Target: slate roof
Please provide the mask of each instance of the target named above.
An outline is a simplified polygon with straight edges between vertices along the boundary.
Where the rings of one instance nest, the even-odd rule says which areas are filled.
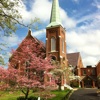
[[[78,52],[74,53],[68,53],[67,56],[68,60],[68,64],[76,67],[78,63],[78,60],[80,53]]]

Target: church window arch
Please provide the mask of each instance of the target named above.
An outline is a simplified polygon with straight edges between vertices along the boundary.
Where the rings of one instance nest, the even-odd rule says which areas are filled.
[[[52,37],[51,40],[51,51],[56,51],[56,41],[55,37]]]
[[[52,55],[54,56],[51,56],[51,64],[54,64],[56,62],[54,61],[58,61],[57,60],[56,56]]]
[[[62,52],[64,52],[64,40],[62,40]]]
[[[57,60],[56,56],[51,56],[51,60],[57,61],[55,60]]]

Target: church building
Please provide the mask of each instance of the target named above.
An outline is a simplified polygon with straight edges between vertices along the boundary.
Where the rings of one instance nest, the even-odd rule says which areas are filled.
[[[90,74],[86,74],[85,70],[89,71],[89,70],[91,71],[92,69],[94,77],[96,77],[96,73],[99,74],[100,74],[100,63],[98,63],[97,68],[97,70],[98,68],[97,73],[95,68],[87,68],[89,69],[84,68],[82,61],[82,60],[81,56],[79,52],[73,53],[67,53],[66,47],[67,47],[66,36],[66,34],[67,36],[66,31],[63,26],[61,22],[59,6],[59,4],[58,0],[52,0],[52,8],[51,12],[50,23],[47,25],[46,30],[46,43],[45,47],[42,43],[43,47],[42,49],[41,47],[41,52],[44,52],[46,54],[44,58],[45,58],[51,55],[51,57],[52,59],[60,62],[61,65],[63,63],[66,67],[70,66],[73,67],[74,72],[74,76],[75,75],[80,77],[79,81],[81,86],[83,87],[87,86],[87,84],[91,83],[91,86],[92,84],[94,88],[96,85],[96,81],[92,76],[91,78]],[[38,45],[40,45],[40,41],[37,38],[33,37],[31,33],[32,33],[31,30],[29,30],[27,35],[24,40],[30,39],[31,40],[34,42],[37,42]],[[13,55],[14,56],[13,54],[9,61],[12,67],[12,65],[15,65],[16,67],[20,66],[19,62],[15,62],[13,59]],[[65,83],[66,85],[66,81],[63,76],[62,81],[62,86],[64,86]],[[22,44],[23,44],[23,40],[22,42],[16,50],[19,50]],[[84,80],[92,80],[90,81],[89,82],[89,83]],[[61,87],[63,88],[65,87]]]

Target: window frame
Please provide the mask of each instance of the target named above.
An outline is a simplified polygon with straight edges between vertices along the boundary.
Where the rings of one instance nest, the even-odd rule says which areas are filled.
[[[64,39],[62,39],[62,51],[64,54]]]
[[[55,37],[51,37],[51,52],[57,51],[56,50],[56,38]]]
[[[83,70],[83,75],[86,75],[86,70]]]

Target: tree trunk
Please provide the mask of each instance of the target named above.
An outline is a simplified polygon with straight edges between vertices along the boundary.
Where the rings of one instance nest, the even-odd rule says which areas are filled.
[[[59,91],[61,91],[61,84],[59,84]]]
[[[28,100],[29,90],[29,89],[28,87],[25,95],[25,100]]]
[[[59,91],[61,91],[61,86],[62,82],[61,84],[62,79],[61,78],[61,74],[60,77],[58,81],[59,82],[58,87],[59,85]]]

